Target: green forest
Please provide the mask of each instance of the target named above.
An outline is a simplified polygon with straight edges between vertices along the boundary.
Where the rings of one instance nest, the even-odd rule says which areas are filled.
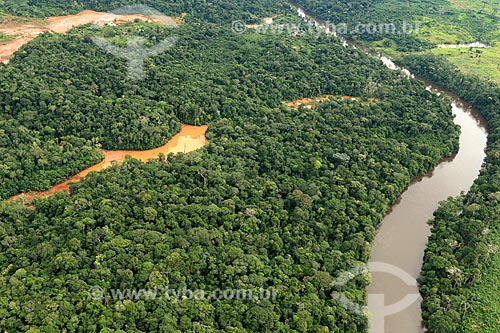
[[[368,260],[376,226],[392,203],[414,177],[421,175],[458,149],[459,130],[453,123],[449,101],[426,90],[422,83],[385,68],[379,61],[328,36],[275,36],[252,33],[234,34],[228,24],[215,24],[228,18],[205,13],[175,29],[139,22],[101,29],[85,26],[64,35],[45,33],[19,50],[9,65],[0,65],[0,119],[2,135],[0,149],[0,197],[5,198],[22,191],[45,189],[103,158],[98,149],[148,149],[165,143],[184,123],[209,125],[207,146],[197,152],[168,156],[168,163],[152,160],[145,164],[132,159],[73,184],[70,193],[59,192],[53,197],[35,200],[29,208],[19,203],[0,202],[0,329],[11,332],[366,332],[368,319],[351,314],[331,297],[332,283],[340,273]],[[90,292],[95,285],[106,290],[113,288],[188,288],[192,289],[277,288],[276,301],[116,300],[108,294],[101,300],[92,299]],[[90,38],[98,34],[122,46],[128,36],[143,36],[149,47],[170,36],[180,37],[174,48],[146,61],[145,81],[128,80],[126,62],[99,49]],[[75,9],[64,2],[29,2],[30,7],[4,0],[10,12],[20,15],[58,14]],[[233,4],[232,11],[221,11],[224,1],[214,12],[244,18],[279,10],[273,3]],[[320,103],[312,109],[286,107],[283,102],[325,95],[361,97],[359,101],[338,99]],[[339,290],[363,305],[367,278],[361,275]],[[184,1],[178,12],[189,9]]]
[[[179,130],[181,122],[192,124],[208,123],[223,117],[240,117],[252,113],[257,106],[278,107],[285,101],[325,94],[393,98],[401,92],[382,85],[388,71],[376,69],[376,62],[353,50],[341,50],[340,44],[328,37],[318,40],[311,37],[293,38],[248,34],[241,36],[234,34],[227,28],[207,23],[203,25],[186,25],[173,30],[155,25],[139,24],[96,30],[91,27],[78,28],[66,36],[46,33],[21,49],[11,63],[0,72],[2,90],[8,92],[0,97],[6,142],[2,154],[0,174],[4,184],[0,192],[1,199],[30,190],[44,190],[101,159],[100,149],[148,149],[160,146]],[[145,81],[133,81],[126,77],[127,62],[111,55],[97,47],[90,38],[99,34],[119,44],[131,35],[145,36],[152,43],[174,35],[180,38],[176,47],[152,59],[147,59]],[[367,89],[367,76],[375,88]],[[352,67],[353,63],[366,65]]]
[[[368,319],[349,312],[330,296],[340,290],[356,303],[365,304],[368,276],[361,275],[339,289],[331,284],[343,272],[368,261],[377,225],[409,182],[458,150],[459,128],[453,124],[449,100],[427,91],[423,83],[389,70],[360,50],[346,48],[332,36],[297,34],[232,33],[231,22],[261,23],[263,17],[274,17],[276,23],[298,22],[286,1],[255,1],[149,0],[141,2],[167,15],[188,14],[182,25],[174,29],[151,23],[137,22],[99,29],[89,25],[75,28],[65,35],[45,33],[20,49],[8,65],[0,64],[0,201],[21,192],[44,191],[103,159],[102,150],[149,149],[161,146],[180,130],[182,124],[208,124],[208,145],[199,151],[142,162],[130,159],[72,185],[69,193],[59,192],[48,198],[37,198],[27,207],[21,202],[0,202],[0,331],[10,332],[366,332]],[[498,332],[500,260],[497,255],[500,242],[500,158],[499,129],[500,86],[456,69],[445,57],[426,53],[440,41],[495,43],[499,13],[473,0],[467,9],[463,1],[343,1],[296,0],[307,12],[332,23],[420,23],[420,34],[346,34],[355,43],[389,49],[403,56],[396,61],[418,75],[453,92],[477,108],[486,117],[489,127],[487,158],[479,176],[468,193],[442,203],[430,222],[432,230],[419,279],[424,323],[429,333]],[[276,300],[132,300],[112,298],[109,289],[160,289],[276,289]],[[0,15],[39,18],[77,13],[85,9],[110,11],[137,1],[28,1],[0,0]],[[129,37],[144,37],[149,48],[172,36],[179,38],[168,51],[146,60],[144,81],[127,78],[127,62],[100,49],[91,39],[97,35],[124,47]],[[333,94],[333,99],[308,107],[288,108],[284,102]],[[92,298],[94,288],[105,291],[103,299]],[[0,34],[0,43],[14,37]],[[358,100],[342,99],[354,95]]]

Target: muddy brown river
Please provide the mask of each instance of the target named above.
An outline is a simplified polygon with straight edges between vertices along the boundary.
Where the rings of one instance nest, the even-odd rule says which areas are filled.
[[[420,275],[424,253],[430,233],[428,222],[432,217],[440,202],[468,191],[479,174],[485,155],[487,140],[487,123],[479,112],[456,96],[428,82],[421,80],[427,85],[428,89],[438,94],[447,94],[451,99],[455,123],[461,127],[460,146],[457,154],[440,162],[432,171],[423,176],[413,180],[410,185],[396,201],[379,225],[373,246],[369,266],[373,281],[367,288],[367,296],[370,321],[370,333],[418,333],[425,332],[422,322],[421,311],[421,299],[415,279]],[[308,21],[314,21],[316,26],[322,27],[329,33],[328,24],[311,16],[298,6],[292,5],[297,11],[299,16]],[[400,70],[407,75],[412,76],[408,70],[398,68],[389,58],[380,57],[384,65],[393,70]],[[340,36],[339,37],[345,47],[356,47]]]
[[[449,95],[452,99],[452,106],[455,117],[454,122],[461,127],[460,144],[459,152],[454,156],[441,162],[435,169],[422,177],[415,179],[403,194],[399,197],[381,223],[376,235],[370,261],[387,263],[405,271],[415,279],[420,275],[423,257],[430,231],[427,221],[433,217],[433,212],[438,208],[439,202],[458,195],[462,192],[467,192],[478,175],[484,159],[487,140],[487,123],[476,110],[455,96],[434,86],[428,86],[432,91]],[[398,272],[380,270],[372,273],[372,284],[367,288],[369,309],[372,314],[370,333],[415,333],[426,332],[421,323],[421,302],[416,284],[409,286]],[[411,295],[417,295],[418,299],[407,307],[403,304],[398,306],[398,302]],[[390,305],[397,305],[391,310]]]

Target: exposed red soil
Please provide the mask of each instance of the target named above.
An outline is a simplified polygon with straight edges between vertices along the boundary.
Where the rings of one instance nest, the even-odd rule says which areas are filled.
[[[338,97],[331,95],[324,95],[326,96],[322,96],[313,98],[305,98],[299,99],[295,101],[285,103],[287,106],[292,107],[297,109],[302,105],[311,108],[316,104],[326,101],[331,100],[339,99],[352,100],[360,101],[362,97],[344,96]],[[373,98],[369,98],[368,101],[375,102],[373,101],[378,101],[378,99]]]
[[[149,17],[141,14],[119,15],[110,13],[87,10],[74,15],[50,17],[45,20],[35,20],[27,23],[23,22],[19,22],[19,18],[7,16],[2,24],[0,24],[0,33],[11,36],[15,36],[15,39],[4,43],[0,43],[0,62],[7,63],[14,53],[23,45],[34,39],[40,34],[44,32],[65,33],[75,27],[91,23],[102,26],[106,24],[122,24],[139,20],[147,22],[153,22],[158,24],[174,26],[181,24],[183,18],[178,18],[166,16],[158,17]]]
[[[186,153],[202,148],[207,142],[205,135],[208,125],[201,126],[183,125],[182,130],[164,145],[158,148],[143,151],[131,150],[108,151],[103,150],[105,157],[101,162],[85,170],[44,192],[32,192],[16,195],[8,199],[8,201],[13,201],[17,199],[22,199],[26,202],[31,202],[36,197],[47,197],[52,195],[58,191],[68,191],[70,183],[76,182],[83,178],[93,171],[100,171],[109,167],[116,163],[124,162],[126,155],[145,162],[150,159],[158,159],[160,152],[166,156],[170,153],[177,153],[181,152]]]

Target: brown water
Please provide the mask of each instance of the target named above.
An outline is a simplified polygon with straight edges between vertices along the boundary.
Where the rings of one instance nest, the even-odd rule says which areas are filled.
[[[370,260],[370,271],[372,275],[372,283],[367,289],[370,317],[370,333],[420,333],[426,331],[422,325],[421,308],[421,299],[415,279],[420,275],[424,253],[430,233],[430,228],[427,223],[432,217],[440,202],[468,191],[478,175],[484,159],[487,140],[487,123],[478,111],[452,94],[424,81],[429,89],[439,94],[447,94],[452,100],[454,122],[461,127],[460,144],[459,152],[454,156],[441,161],[435,169],[427,174],[412,181],[410,185],[396,201],[379,226],[375,239]],[[292,5],[303,19],[314,21],[316,25],[325,29],[329,33],[328,24],[309,15],[300,6]],[[408,70],[398,68],[389,58],[379,57],[388,68],[401,71],[408,76],[414,77]],[[357,47],[338,35],[345,47]]]
[[[455,117],[454,122],[461,126],[460,147],[457,155],[441,162],[434,170],[423,177],[413,180],[410,186],[398,199],[381,223],[377,233],[372,251],[370,262],[379,262],[388,263],[407,272],[415,279],[420,275],[424,252],[430,232],[430,227],[426,222],[433,217],[433,212],[438,208],[439,202],[445,200],[451,196],[458,196],[462,191],[467,192],[478,175],[485,156],[484,150],[487,142],[487,127],[486,122],[476,110],[453,95],[432,86],[432,91],[449,94],[453,101],[452,106]],[[421,322],[421,297],[409,307],[400,309],[395,308],[396,313],[386,316],[384,321],[384,313],[389,305],[397,303],[407,295],[418,294],[418,287],[405,284],[398,275],[372,271],[372,284],[366,289],[369,295],[382,294],[385,299],[385,305],[379,304],[376,296],[368,296],[368,307],[373,316],[370,332],[375,333],[411,333],[424,332]]]

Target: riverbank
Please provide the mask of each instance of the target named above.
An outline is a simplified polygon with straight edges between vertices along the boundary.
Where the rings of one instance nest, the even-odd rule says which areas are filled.
[[[433,85],[428,88],[437,93],[446,94],[452,101],[453,113],[455,117],[454,122],[461,127],[460,144],[460,150],[456,155],[439,163],[436,168],[424,176],[413,180],[411,184],[397,200],[379,226],[373,247],[370,261],[389,263],[409,273],[416,279],[421,275],[424,254],[431,231],[430,226],[427,224],[442,201],[468,191],[479,174],[485,155],[484,151],[487,141],[487,123],[477,110],[448,92]],[[394,276],[378,272],[372,272],[372,284],[366,289],[369,295],[383,294],[387,305],[396,303],[407,295],[419,293],[417,285],[409,286]],[[385,319],[385,328],[371,327],[371,333],[397,333],[401,332],[410,333],[421,333],[426,332],[420,323],[422,316],[420,307],[421,299],[419,301]],[[368,306],[375,318],[384,318],[385,308],[369,301]]]
[[[443,59],[430,55],[402,58],[401,64],[423,77],[449,89],[476,107],[488,121],[489,131],[487,155],[481,173],[468,193],[455,200],[447,201],[435,214],[435,218],[432,222],[433,230],[425,256],[420,290],[424,298],[422,307],[424,320],[429,333],[452,332],[456,331],[469,332],[495,333],[499,331],[498,312],[500,304],[495,292],[500,284],[498,250],[500,246],[500,227],[497,223],[500,219],[500,185],[498,181],[498,172],[500,165],[499,133],[500,129],[500,86],[460,73],[458,69]]]
[[[375,333],[399,332],[412,333],[421,333],[425,331],[422,325],[421,298],[409,306],[393,309],[388,317],[387,309],[389,304],[396,304],[408,295],[419,295],[419,290],[416,281],[420,274],[428,238],[431,233],[427,223],[432,217],[440,202],[468,191],[479,173],[485,156],[484,152],[487,142],[487,124],[478,111],[454,95],[424,81],[429,87],[428,89],[440,94],[445,93],[451,98],[455,124],[461,126],[460,149],[457,155],[450,159],[443,161],[426,175],[413,180],[411,184],[398,199],[384,219],[379,225],[372,252],[370,262],[388,264],[410,274],[415,282],[411,287],[401,282],[400,277],[392,276],[384,272],[372,272],[372,283],[367,289],[369,310],[372,314],[370,332]],[[328,33],[328,24],[307,14],[303,8],[292,4],[301,18],[313,21]],[[393,70],[401,70],[406,76],[416,78],[408,70],[398,68],[389,58],[372,55],[381,59],[384,65]],[[344,45],[358,46],[339,36]],[[369,296],[382,295],[382,300]],[[366,54],[371,54],[369,49]]]

